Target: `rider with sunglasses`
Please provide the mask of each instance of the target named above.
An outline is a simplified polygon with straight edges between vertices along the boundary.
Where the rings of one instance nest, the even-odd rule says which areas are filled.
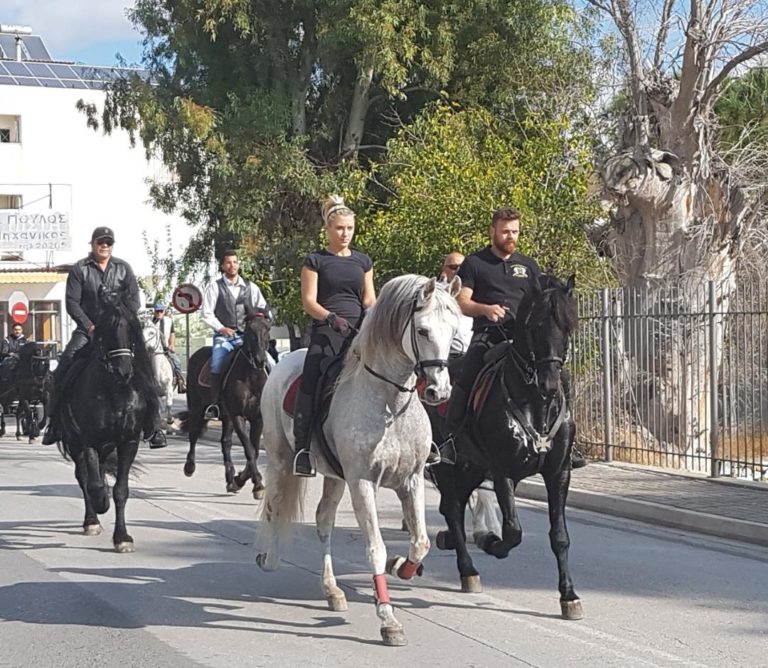
[[[137,281],[132,269],[126,261],[113,257],[112,253],[115,237],[111,227],[101,226],[94,229],[91,238],[91,252],[87,257],[74,264],[67,277],[65,302],[67,312],[77,325],[60,357],[58,365],[53,375],[53,383],[49,393],[48,411],[50,422],[41,442],[48,445],[61,440],[59,408],[63,381],[76,353],[88,344],[95,329],[95,323],[100,319],[102,306],[101,291],[105,289],[116,292],[126,291],[125,304],[135,312],[139,310],[141,303]],[[150,446],[154,448],[164,447],[167,443],[160,424],[159,401],[158,396],[149,396],[147,400],[152,421],[145,424],[145,437],[150,437]]]

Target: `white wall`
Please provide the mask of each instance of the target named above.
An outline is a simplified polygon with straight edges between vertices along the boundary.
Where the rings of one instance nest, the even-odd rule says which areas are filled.
[[[191,233],[190,229],[179,217],[166,215],[153,209],[148,202],[148,179],[164,174],[158,161],[147,162],[142,145],[131,150],[126,132],[118,132],[108,137],[87,127],[85,115],[75,109],[78,99],[103,107],[104,93],[99,91],[45,88],[41,87],[0,85],[0,115],[21,115],[21,144],[0,143],[0,194],[22,194],[25,208],[32,210],[48,208],[49,183],[53,183],[53,208],[71,211],[72,251],[53,251],[53,264],[72,262],[88,254],[91,230],[100,224],[112,227],[116,235],[115,255],[129,261],[138,275],[149,274],[150,266],[141,233],[147,231],[150,242],[157,237],[165,244],[165,225],[170,222],[175,256],[180,255]],[[25,251],[25,260],[41,264],[46,262],[46,251]]]

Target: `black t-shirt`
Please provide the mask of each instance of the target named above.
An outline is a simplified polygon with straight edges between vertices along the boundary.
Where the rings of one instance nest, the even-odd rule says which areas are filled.
[[[515,251],[507,260],[503,260],[493,253],[489,246],[471,255],[463,262],[458,272],[464,286],[473,289],[472,300],[484,304],[497,304],[508,307],[510,316],[514,317],[523,298],[530,288],[532,278],[542,273],[536,261]],[[494,324],[485,317],[475,317],[473,329],[477,331]]]
[[[369,256],[353,250],[349,256],[337,256],[325,250],[318,250],[305,257],[304,266],[318,273],[317,302],[326,309],[356,324],[362,312],[365,275],[374,266]]]

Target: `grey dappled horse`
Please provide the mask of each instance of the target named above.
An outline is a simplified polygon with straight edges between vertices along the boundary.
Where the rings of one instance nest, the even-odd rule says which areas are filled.
[[[376,611],[381,621],[381,634],[385,645],[404,645],[404,630],[395,617],[386,582],[387,571],[407,580],[420,572],[430,545],[426,531],[423,472],[431,441],[430,421],[420,400],[414,395],[418,384],[422,399],[432,405],[446,400],[451,392],[447,366],[451,339],[458,325],[460,312],[455,299],[461,281],[454,282],[449,291],[436,289],[436,280],[408,274],[388,281],[346,354],[330,405],[328,417],[322,428],[327,444],[343,468],[344,479],[340,479],[321,453],[315,436],[312,447],[317,456],[317,471],[324,475],[322,499],[317,509],[317,532],[324,549],[322,583],[329,607],[337,611],[346,610],[346,596],[337,585],[332,566],[330,537],[346,483],[349,488],[357,520],[365,539],[374,584]],[[266,521],[267,551],[257,555],[257,564],[266,571],[278,568],[280,540],[292,521],[300,516],[307,478],[295,477],[292,472],[294,449],[292,419],[283,409],[283,399],[292,382],[301,374],[306,351],[300,350],[283,357],[270,376],[262,393],[262,412],[264,423],[264,444],[269,461],[263,517]],[[377,517],[376,499],[379,486],[393,489],[398,495],[411,536],[408,556],[388,560]]]

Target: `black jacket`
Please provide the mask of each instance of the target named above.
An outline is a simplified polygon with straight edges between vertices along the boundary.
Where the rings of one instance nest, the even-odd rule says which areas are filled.
[[[0,357],[5,357],[13,353],[18,354],[22,346],[27,343],[26,337],[23,335],[17,338],[10,335],[0,342]]]
[[[86,331],[99,320],[101,309],[99,290],[102,285],[112,291],[127,290],[126,304],[138,313],[141,304],[136,278],[129,264],[121,259],[112,256],[105,271],[102,271],[95,259],[90,255],[75,264],[69,273],[66,286],[66,311],[76,323],[78,329]]]

